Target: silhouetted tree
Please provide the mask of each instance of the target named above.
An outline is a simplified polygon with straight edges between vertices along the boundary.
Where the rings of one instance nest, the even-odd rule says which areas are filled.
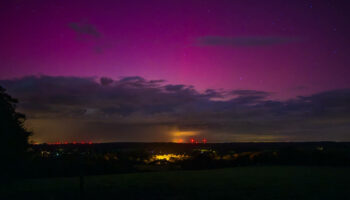
[[[5,89],[0,86],[0,137],[1,141],[0,146],[0,156],[1,161],[0,168],[2,168],[0,172],[3,175],[13,176],[13,173],[20,165],[26,154],[28,146],[28,137],[32,134],[24,128],[25,115],[20,113],[16,112],[16,105],[18,101],[7,94]]]

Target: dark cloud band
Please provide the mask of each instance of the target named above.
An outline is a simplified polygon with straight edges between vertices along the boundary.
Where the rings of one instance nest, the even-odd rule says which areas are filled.
[[[9,93],[20,100],[19,108],[28,115],[29,120],[38,123],[37,128],[38,136],[45,138],[45,134],[52,134],[52,129],[41,130],[42,127],[56,124],[60,131],[70,136],[77,135],[84,137],[101,139],[105,141],[118,140],[119,136],[127,140],[128,131],[134,135],[128,139],[134,141],[156,141],[160,138],[169,138],[165,131],[184,129],[197,131],[214,141],[237,141],[238,134],[243,142],[246,136],[251,139],[254,135],[258,138],[269,138],[295,140],[350,140],[350,136],[347,131],[350,127],[350,89],[328,91],[285,101],[279,101],[268,99],[270,93],[262,91],[248,90],[240,90],[226,91],[209,89],[203,92],[196,91],[192,86],[184,85],[171,85],[162,80],[147,80],[141,77],[126,77],[116,80],[106,77],[96,78],[37,76],[31,76],[18,79],[0,80],[0,85],[8,89]],[[67,131],[62,125],[57,125],[63,121],[71,124]]]

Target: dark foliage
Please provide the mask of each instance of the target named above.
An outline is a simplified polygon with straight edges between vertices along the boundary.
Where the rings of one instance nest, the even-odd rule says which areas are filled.
[[[7,94],[5,89],[0,86],[0,136],[2,141],[0,147],[0,154],[2,162],[1,167],[2,168],[0,172],[3,176],[12,177],[21,173],[16,172],[19,168],[19,167],[23,166],[24,160],[26,156],[28,147],[29,147],[28,138],[32,132],[28,132],[24,127],[25,115],[22,114],[16,111],[16,105],[18,101]]]

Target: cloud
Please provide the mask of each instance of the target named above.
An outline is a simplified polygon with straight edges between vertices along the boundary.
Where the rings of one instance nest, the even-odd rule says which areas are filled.
[[[78,40],[86,43],[90,43],[92,45],[91,47],[94,52],[99,54],[104,52],[106,49],[113,48],[112,41],[108,40],[105,40],[107,39],[101,36],[103,36],[101,32],[97,29],[95,25],[89,23],[83,22],[73,22],[68,24],[68,27],[72,30],[77,34],[77,38]]]
[[[271,94],[270,93],[262,91],[250,90],[234,90],[229,93],[236,97],[233,101],[234,101],[237,103],[243,104],[247,104],[258,103],[262,101],[267,97]]]
[[[242,90],[234,90],[231,92],[233,95],[246,96],[258,96],[265,97],[269,95],[269,93],[268,92],[253,90],[244,90],[240,89]]]
[[[183,89],[184,87],[185,89],[185,85],[166,85],[165,88],[167,91],[178,91]]]
[[[101,85],[107,86],[108,85],[112,84],[113,83],[113,79],[106,77],[101,77],[100,80]]]
[[[0,85],[8,89],[9,93],[20,100],[19,109],[28,115],[29,123],[35,133],[36,139],[40,141],[50,141],[62,138],[89,138],[95,141],[171,141],[178,131],[197,131],[200,137],[206,137],[212,141],[220,142],[239,141],[288,141],[321,140],[350,140],[350,89],[328,91],[285,101],[270,100],[270,92],[251,90],[237,90],[229,91],[209,89],[203,92],[199,92],[192,86],[180,84],[174,85],[168,84],[163,80],[147,80],[142,77],[125,77],[116,80],[106,77],[96,78],[92,77],[38,76],[29,76],[17,79],[0,80]]]
[[[79,37],[87,36],[91,36],[93,37],[98,38],[102,35],[101,34],[94,25],[86,23],[81,23],[73,22],[69,24],[69,27],[77,33]]]
[[[270,36],[254,36],[236,37],[232,37],[212,36],[204,36],[206,37],[201,37],[197,39],[197,45],[204,46],[224,46],[239,47],[260,46],[266,46],[282,44],[298,41],[297,39],[292,37]]]

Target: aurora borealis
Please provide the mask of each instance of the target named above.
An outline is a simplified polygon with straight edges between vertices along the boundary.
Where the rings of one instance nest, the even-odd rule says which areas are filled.
[[[346,56],[349,52],[349,29],[346,13],[349,7],[346,1],[231,1],[169,1],[152,0],[150,1],[4,1],[0,3],[0,19],[3,29],[0,33],[0,83],[13,96],[20,100],[19,109],[27,115],[29,128],[35,132],[33,140],[40,142],[91,140],[95,142],[118,141],[162,141],[187,140],[191,137],[206,138],[212,142],[251,141],[348,141],[350,137],[350,97],[349,60]]]

